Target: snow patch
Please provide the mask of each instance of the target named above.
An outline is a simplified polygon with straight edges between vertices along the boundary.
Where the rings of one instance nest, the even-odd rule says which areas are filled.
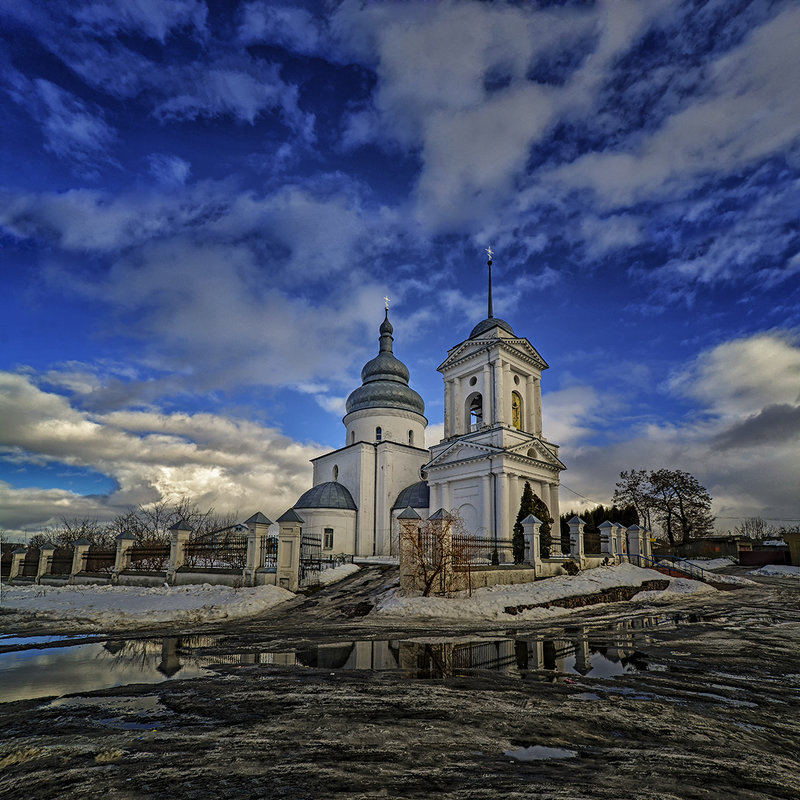
[[[61,587],[47,586],[4,586],[2,603],[3,609],[38,618],[69,621],[83,626],[95,628],[115,628],[148,626],[153,624],[203,622],[254,616],[293,597],[293,593],[279,587],[269,586],[235,589],[231,587],[207,584],[185,586],[146,587],[78,585]]]
[[[746,574],[753,575],[775,577],[800,577],[800,567],[796,566],[782,565],[767,565],[755,570],[751,571]]]
[[[321,571],[319,577],[319,584],[325,586],[339,581],[359,571],[360,567],[355,564],[343,564],[339,566],[331,569]]]
[[[454,597],[415,597],[403,596],[396,590],[389,591],[376,606],[376,613],[394,616],[475,620],[509,620],[505,610],[506,606],[537,605],[568,597],[594,594],[620,586],[639,586],[647,580],[670,580],[670,587],[677,584],[674,594],[684,594],[703,591],[714,592],[713,588],[701,583],[683,578],[670,578],[654,570],[641,568],[628,563],[613,566],[601,567],[581,572],[574,576],[563,575],[531,583],[512,585],[499,585],[475,590],[470,598],[464,592]],[[537,620],[570,613],[569,609],[553,607],[526,609],[516,616],[515,620]],[[636,594],[637,599],[646,594],[656,597],[662,597],[662,592]]]

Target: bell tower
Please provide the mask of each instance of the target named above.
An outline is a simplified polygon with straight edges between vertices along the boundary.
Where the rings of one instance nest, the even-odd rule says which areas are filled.
[[[541,378],[548,365],[527,338],[517,336],[509,323],[493,315],[492,286],[492,253],[490,248],[487,317],[473,328],[468,338],[450,349],[446,359],[437,369],[443,376],[445,388],[444,440],[431,448],[432,458],[425,468],[431,490],[431,509],[442,508],[459,512],[470,532],[501,540],[510,539],[524,484],[527,479],[557,521],[559,473],[564,467],[558,457],[558,448],[543,436]]]

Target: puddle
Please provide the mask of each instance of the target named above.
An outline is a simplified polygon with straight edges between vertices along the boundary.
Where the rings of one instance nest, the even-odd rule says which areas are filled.
[[[578,753],[577,751],[562,748],[550,747],[535,745],[537,746],[522,747],[515,750],[504,751],[504,755],[519,761],[530,761],[556,759],[565,759],[577,757]]]
[[[572,626],[559,637],[543,636],[488,638],[416,638],[397,640],[347,641],[281,650],[224,651],[219,647],[220,637],[192,636],[145,640],[106,639],[70,644],[69,637],[0,637],[0,702],[77,693],[136,683],[157,683],[174,678],[191,678],[210,674],[209,668],[224,665],[271,665],[335,670],[401,671],[405,677],[427,679],[495,673],[525,679],[574,681],[569,676],[606,680],[628,675],[665,670],[664,664],[649,663],[647,655],[639,649],[649,644],[648,628],[678,624],[673,616],[629,619],[603,629]]]

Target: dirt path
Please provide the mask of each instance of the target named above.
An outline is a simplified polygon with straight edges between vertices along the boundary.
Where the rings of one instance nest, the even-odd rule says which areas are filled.
[[[115,688],[56,702],[28,701],[0,705],[0,794],[4,798],[368,798],[629,798],[655,800],[687,798],[797,799],[800,795],[797,743],[800,737],[800,585],[779,581],[733,592],[721,592],[663,606],[615,604],[573,612],[547,625],[428,626],[352,614],[352,606],[371,603],[394,579],[391,570],[368,569],[342,583],[286,605],[269,618],[219,627],[201,651],[212,658],[242,651],[321,648],[330,655],[334,641],[384,640],[400,654],[453,653],[452,645],[415,645],[421,641],[488,639],[511,642],[511,663],[505,670],[463,669],[441,657],[439,677],[419,679],[414,669],[353,670],[272,663],[222,665],[212,677]],[[547,668],[548,647],[556,655],[569,642],[591,644],[592,660],[619,658],[639,668],[610,677],[559,668]]]

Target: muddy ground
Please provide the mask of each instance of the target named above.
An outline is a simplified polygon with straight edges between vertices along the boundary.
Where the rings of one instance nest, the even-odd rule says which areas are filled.
[[[314,652],[316,646],[342,642],[391,640],[390,650],[401,660],[401,669],[348,671],[328,666],[231,663],[216,666],[209,677],[119,687],[52,702],[43,699],[0,704],[0,795],[4,798],[429,798],[722,798],[800,798],[800,581],[767,578],[755,586],[656,605],[617,603],[570,612],[555,622],[464,625],[386,620],[367,613],[376,597],[395,577],[374,567],[307,598],[299,598],[260,619],[196,629],[139,632],[125,641],[156,636],[193,637],[203,658],[236,661],[236,653]],[[591,677],[535,657],[562,644],[592,641],[596,659],[615,652],[633,671],[611,677]],[[460,668],[452,656],[456,642],[507,639],[511,660],[502,670]],[[41,626],[22,624],[19,632],[42,633]]]

